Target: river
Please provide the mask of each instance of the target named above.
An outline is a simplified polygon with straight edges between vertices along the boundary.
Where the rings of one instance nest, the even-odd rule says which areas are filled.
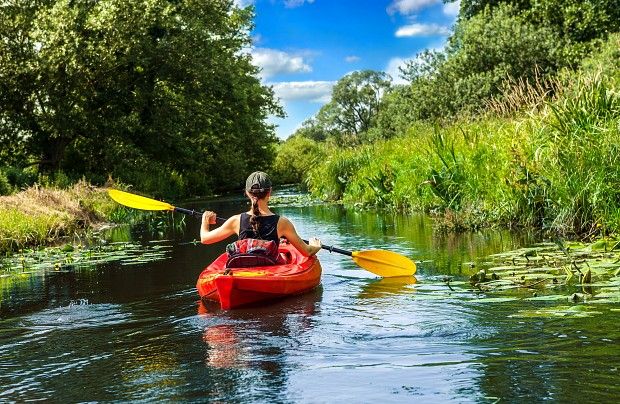
[[[173,230],[157,235],[134,228],[128,235],[137,243],[164,245],[167,258],[133,266],[120,262],[106,263],[90,269],[77,269],[18,276],[0,288],[0,403],[42,400],[63,402],[136,401],[319,403],[326,402],[615,402],[620,395],[620,313],[617,306],[601,305],[594,316],[530,316],[538,308],[559,304],[521,299],[510,301],[488,299],[465,288],[452,288],[443,281],[446,276],[466,281],[471,263],[493,254],[538,242],[533,236],[496,231],[457,236],[442,236],[433,232],[431,221],[426,217],[348,210],[339,206],[317,205],[304,207],[288,206],[273,209],[291,219],[303,237],[319,236],[324,243],[351,250],[381,248],[407,255],[419,264],[415,279],[381,279],[355,266],[349,257],[323,251],[319,255],[323,268],[322,285],[310,293],[255,308],[226,311],[200,305],[194,284],[201,269],[223,251],[224,243],[208,247],[190,242],[198,237],[198,222],[190,218],[184,230]],[[198,208],[215,209],[221,217],[243,210],[244,202],[231,198],[194,204]]]

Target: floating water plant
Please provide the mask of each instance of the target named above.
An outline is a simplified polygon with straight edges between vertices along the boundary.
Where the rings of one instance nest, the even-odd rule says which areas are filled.
[[[172,247],[163,243],[150,243],[146,245],[129,242],[102,244],[86,247],[79,245],[67,245],[60,247],[50,247],[42,249],[23,249],[17,254],[0,259],[0,274],[7,275],[18,273],[29,273],[50,270],[59,271],[80,268],[93,268],[97,265],[112,262],[119,262],[123,265],[133,265],[142,264],[167,258],[169,252]]]
[[[532,247],[491,255],[477,266],[481,268],[469,277],[469,288],[477,293],[492,294],[520,294],[523,299],[542,301],[558,301],[574,303],[620,303],[620,243],[616,240],[608,239],[589,244],[577,243],[565,244],[561,242],[540,244]],[[534,316],[554,313],[539,310],[523,316]],[[565,312],[561,310],[558,315],[573,315],[574,311]],[[456,284],[447,282],[451,289]],[[595,314],[594,310],[586,315]]]

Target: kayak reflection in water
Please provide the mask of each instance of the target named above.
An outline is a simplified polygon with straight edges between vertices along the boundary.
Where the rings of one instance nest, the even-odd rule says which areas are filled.
[[[211,244],[225,239],[235,234],[239,237],[238,241],[227,246],[229,260],[236,259],[235,266],[273,265],[282,262],[283,258],[278,253],[279,238],[285,238],[302,254],[307,257],[315,255],[321,248],[321,240],[315,237],[310,238],[307,244],[297,233],[293,224],[288,218],[273,213],[268,205],[272,189],[272,184],[268,175],[260,171],[255,171],[246,179],[245,193],[251,202],[251,209],[247,212],[242,213],[229,218],[218,228],[210,229],[210,225],[216,224],[216,213],[208,210],[203,213],[200,234],[202,244]],[[245,263],[249,255],[252,259]],[[256,257],[260,258],[257,262]]]
[[[198,306],[199,317],[204,323],[202,338],[207,347],[205,359],[206,365],[213,368],[228,369],[256,368],[257,364],[267,366],[278,373],[283,374],[282,363],[279,358],[286,356],[286,352],[276,340],[283,338],[292,341],[300,341],[311,331],[315,324],[313,319],[317,312],[318,303],[321,299],[323,291],[319,288],[315,288],[311,292],[275,303],[265,307],[255,307],[250,309],[230,312],[224,316],[219,310],[212,310],[201,302]],[[256,353],[268,345],[271,354],[265,357]]]

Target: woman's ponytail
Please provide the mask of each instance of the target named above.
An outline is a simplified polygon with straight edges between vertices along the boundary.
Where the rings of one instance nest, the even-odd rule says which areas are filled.
[[[251,196],[252,204],[252,215],[250,219],[250,224],[254,233],[256,237],[260,239],[261,238],[259,232],[259,225],[258,216],[261,216],[260,211],[258,205],[258,200],[259,198],[255,196]]]

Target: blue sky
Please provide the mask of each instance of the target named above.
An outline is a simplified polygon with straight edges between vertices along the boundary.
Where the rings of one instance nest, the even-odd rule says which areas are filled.
[[[443,47],[458,13],[458,3],[445,4],[440,0],[234,0],[238,6],[254,5],[256,13],[255,28],[252,32],[253,46],[251,53],[255,64],[261,68],[261,78],[264,84],[272,86],[287,114],[287,118],[279,119],[272,117],[269,121],[279,126],[275,129],[278,137],[284,139],[291,135],[306,119],[311,117],[330,99],[331,89],[336,82],[346,74],[356,70],[369,69],[388,72],[398,83],[398,66],[411,59],[424,49],[434,49]]]

